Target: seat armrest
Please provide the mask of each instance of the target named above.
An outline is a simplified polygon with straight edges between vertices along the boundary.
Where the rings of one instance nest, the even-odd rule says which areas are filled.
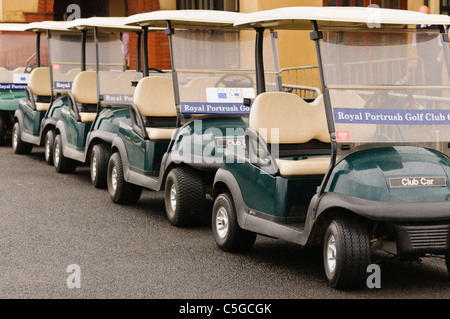
[[[247,128],[245,132],[245,143],[248,154],[249,161],[253,164],[257,166],[269,174],[276,174],[278,171],[278,166],[276,162],[275,157],[271,150],[269,149],[268,145],[262,136],[255,130],[251,128]]]

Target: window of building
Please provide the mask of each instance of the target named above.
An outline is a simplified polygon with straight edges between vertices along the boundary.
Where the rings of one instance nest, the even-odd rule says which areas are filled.
[[[407,9],[407,0],[324,0],[323,3],[324,6],[352,6],[367,7],[370,5],[375,4],[382,8],[401,9]],[[446,2],[450,2],[450,0],[446,0]],[[445,0],[440,0],[443,1]]]
[[[177,9],[196,9],[213,10],[217,10],[230,11],[239,12],[239,0],[177,0]]]
[[[450,15],[450,0],[440,0],[440,12],[441,14],[445,14]]]

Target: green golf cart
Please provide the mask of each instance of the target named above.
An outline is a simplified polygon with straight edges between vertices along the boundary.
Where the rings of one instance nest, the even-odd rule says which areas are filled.
[[[6,141],[11,138],[14,121],[14,113],[17,109],[19,104],[19,100],[25,97],[25,88],[32,69],[36,64],[37,55],[36,52],[36,42],[41,42],[34,33],[24,32],[28,24],[0,23],[0,41],[1,45],[0,56],[0,145],[4,145]],[[42,50],[47,50],[43,46]]]
[[[77,165],[90,164],[91,179],[94,186],[100,188],[106,186],[106,169],[112,140],[117,133],[120,121],[131,122],[127,104],[131,103],[136,83],[142,78],[143,74],[138,65],[137,70],[127,70],[122,37],[123,32],[137,32],[139,40],[141,37],[141,28],[126,26],[123,23],[124,18],[100,17],[98,18],[77,19],[70,22],[68,27],[83,32],[92,44],[90,60],[85,63],[91,68],[79,73],[75,79],[69,97],[70,107],[62,112],[61,116],[56,125],[54,149],[54,165],[57,172],[62,173],[74,172]],[[140,49],[136,60],[140,60]],[[141,46],[138,40],[137,45]]]
[[[254,50],[252,35],[235,29],[233,24],[239,13],[202,10],[162,10],[128,17],[130,24],[143,26],[143,30],[149,27],[165,27],[169,39],[172,67],[172,78],[157,76],[144,78],[137,86],[131,110],[132,125],[121,124],[118,135],[113,142],[107,175],[109,192],[113,202],[126,203],[137,201],[143,188],[157,191],[164,190],[167,216],[171,223],[178,226],[187,225],[203,219],[207,197],[210,193],[215,172],[220,168],[224,152],[242,141],[247,124],[249,108],[244,103],[244,99],[250,100],[256,96],[255,64],[251,54]],[[276,53],[276,35],[267,31],[263,36],[268,39],[266,45],[266,76],[271,89],[275,91],[282,90]]]
[[[450,106],[450,59],[446,26],[450,24],[450,16],[428,15],[416,12],[375,8],[295,7],[250,13],[236,20],[235,27],[303,30],[310,31],[311,40],[315,42],[323,87],[321,95],[309,103],[294,94],[279,92],[261,92],[252,103],[245,145],[240,152],[227,154],[215,176],[213,194],[215,201],[212,216],[213,233],[218,246],[224,251],[236,251],[252,248],[257,233],[304,245],[322,242],[325,273],[329,284],[337,289],[364,285],[368,276],[367,268],[371,261],[372,249],[380,249],[404,258],[445,254],[449,271],[450,233]],[[255,68],[260,72],[265,66],[261,64]],[[423,24],[437,27],[420,28]]]
[[[14,115],[14,121],[12,141],[12,146],[15,153],[20,154],[29,154],[34,146],[45,146],[45,160],[50,166],[53,162],[53,142],[56,123],[61,114],[62,109],[68,108],[69,104],[68,93],[71,89],[72,81],[80,70],[81,59],[79,45],[82,34],[76,30],[67,29],[67,22],[58,21],[31,22],[25,30],[37,33],[38,40],[41,34],[46,34],[47,38],[49,68],[40,64],[40,41],[37,41],[37,64],[33,67],[28,79],[28,83],[25,89],[25,97],[19,101],[19,106]]]

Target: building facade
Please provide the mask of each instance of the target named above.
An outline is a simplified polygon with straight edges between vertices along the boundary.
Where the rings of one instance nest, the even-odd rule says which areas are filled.
[[[64,20],[67,16],[67,9],[70,4],[77,4],[80,8],[81,17],[100,16],[128,16],[139,13],[167,9],[202,9],[236,11],[245,13],[282,7],[293,6],[367,6],[374,4],[384,8],[391,8],[411,10],[417,10],[422,5],[428,5],[432,13],[450,14],[450,0],[337,0],[201,0],[98,0],[94,1],[88,0],[0,0],[0,22],[30,22],[48,20]],[[278,36],[279,55],[281,68],[316,64],[314,44],[309,39],[309,33],[302,31],[281,31]],[[164,69],[170,69],[170,61],[167,37],[163,34],[149,34],[149,66]],[[135,64],[136,36],[131,34],[129,38],[130,60],[129,68],[134,68]],[[299,56],[298,52],[303,52]]]

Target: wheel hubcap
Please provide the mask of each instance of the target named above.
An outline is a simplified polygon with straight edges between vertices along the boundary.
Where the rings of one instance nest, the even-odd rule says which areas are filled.
[[[334,271],[336,267],[336,244],[335,239],[333,235],[330,235],[327,242],[327,251],[326,255],[327,259],[327,266],[329,270],[331,273],[334,272]]]
[[[96,178],[97,170],[97,162],[95,154],[94,155],[92,161],[91,170],[92,178],[94,179]]]
[[[57,164],[58,166],[60,159],[60,153],[59,148],[58,146],[60,145],[56,145],[54,153],[55,154],[54,158],[56,166]]]
[[[218,210],[216,217],[216,227],[218,236],[222,239],[225,238],[228,232],[228,215],[226,210],[222,205]]]
[[[117,169],[115,165],[112,169],[111,174],[111,185],[114,191],[116,191],[117,185]]]
[[[170,189],[170,203],[172,211],[174,211],[176,210],[177,198],[177,194],[175,186],[175,184],[173,184]]]
[[[17,129],[15,129],[13,133],[13,148],[15,149],[17,148],[18,140],[18,136]]]
[[[51,145],[50,140],[49,138],[46,139],[46,143],[45,154],[47,159],[51,158],[50,157],[50,149]]]

